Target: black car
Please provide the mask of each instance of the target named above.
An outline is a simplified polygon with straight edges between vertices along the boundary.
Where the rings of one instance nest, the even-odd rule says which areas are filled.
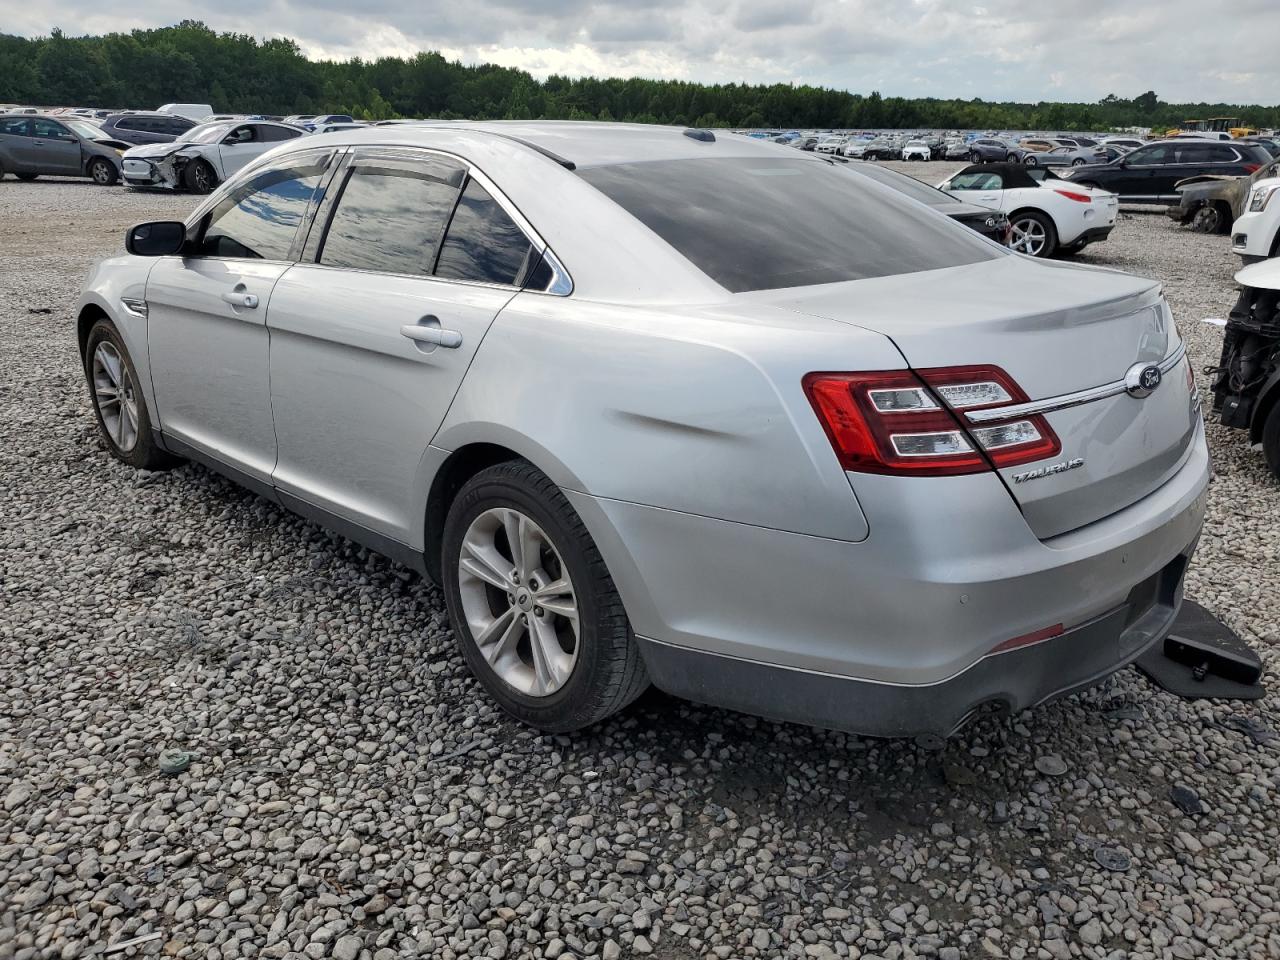
[[[193,121],[183,116],[153,112],[121,112],[109,116],[103,121],[102,128],[109,137],[136,145],[171,142],[197,124]]]
[[[1210,175],[1237,177],[1252,174],[1272,158],[1261,145],[1243,142],[1185,138],[1174,138],[1145,145],[1109,163],[1079,166],[1061,174],[1063,178],[1103,189],[1118,194],[1122,201],[1132,203],[1159,203],[1178,202],[1180,198],[1175,186],[1178,182],[1191,177]]]
[[[849,164],[847,169],[865,176],[921,202],[946,215],[998,243],[1005,244],[1009,227],[1008,218],[1002,213],[963,201],[905,174],[873,164]]]

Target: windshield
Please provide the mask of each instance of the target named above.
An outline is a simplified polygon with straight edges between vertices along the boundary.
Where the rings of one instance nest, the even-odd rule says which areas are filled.
[[[201,124],[191,128],[178,137],[175,142],[206,143],[216,142],[232,127],[233,123],[222,121]]]
[[[919,272],[989,260],[1004,254],[967,228],[898,197],[840,166],[812,159],[710,158],[629,163],[579,169],[579,175],[656,233],[703,272],[731,292],[797,287]]]
[[[64,120],[60,121],[80,138],[90,140],[103,139],[105,136],[102,129],[86,121],[80,120]]]

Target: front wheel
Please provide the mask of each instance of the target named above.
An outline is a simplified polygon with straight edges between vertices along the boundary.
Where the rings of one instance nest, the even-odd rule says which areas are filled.
[[[582,522],[560,489],[527,461],[509,461],[480,471],[463,486],[449,511],[444,528],[441,568],[447,607],[460,650],[472,673],[509,715],[546,732],[569,732],[597,723],[631,703],[650,683],[619,594],[600,554]]]
[[[972,151],[969,156],[970,163],[975,165],[982,162],[982,158],[980,153],[976,151]]]
[[[205,160],[195,160],[187,165],[183,173],[184,184],[190,192],[201,194],[206,194],[212,191],[216,183],[216,176],[211,166]]]
[[[181,461],[160,448],[153,437],[149,415],[134,366],[120,334],[110,322],[101,319],[92,328],[86,343],[84,358],[85,373],[100,434],[112,456],[128,465],[149,470],[167,469]]]
[[[1028,153],[1023,160],[1024,165],[1031,167],[1034,167],[1038,165],[1038,159],[1035,154]]]
[[[1038,211],[1025,210],[1014,214],[1010,219],[1011,223],[1008,246],[1017,252],[1040,258],[1051,257],[1057,246],[1056,228],[1048,216]]]
[[[88,171],[90,177],[95,184],[105,186],[113,185],[119,180],[119,174],[115,166],[108,160],[104,158],[96,158],[89,164]]]
[[[1273,475],[1280,481],[1280,402],[1273,405],[1264,424],[1262,434],[1262,448],[1265,460]]]
[[[1190,222],[1191,228],[1196,232],[1208,234],[1216,234],[1224,232],[1227,225],[1222,209],[1213,203],[1205,203],[1196,209]]]

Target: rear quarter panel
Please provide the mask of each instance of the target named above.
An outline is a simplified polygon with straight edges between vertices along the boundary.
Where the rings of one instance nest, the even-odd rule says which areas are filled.
[[[433,444],[449,451],[472,442],[498,442],[527,457],[562,487],[600,497],[811,535],[858,541],[866,538],[869,529],[846,477],[800,385],[804,374],[816,370],[897,369],[905,363],[887,338],[858,328],[753,304],[754,319],[728,307],[676,310],[594,303],[524,292],[502,311],[485,339]]]

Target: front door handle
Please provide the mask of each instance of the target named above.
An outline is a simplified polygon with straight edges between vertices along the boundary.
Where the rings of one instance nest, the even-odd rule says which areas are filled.
[[[459,348],[464,340],[459,331],[441,328],[437,323],[431,325],[421,324],[408,324],[401,326],[400,331],[401,335],[421,344],[437,345],[449,349]]]
[[[259,299],[257,295],[238,291],[230,291],[222,293],[221,297],[223,301],[235,307],[239,307],[249,309],[256,309],[259,304]]]

